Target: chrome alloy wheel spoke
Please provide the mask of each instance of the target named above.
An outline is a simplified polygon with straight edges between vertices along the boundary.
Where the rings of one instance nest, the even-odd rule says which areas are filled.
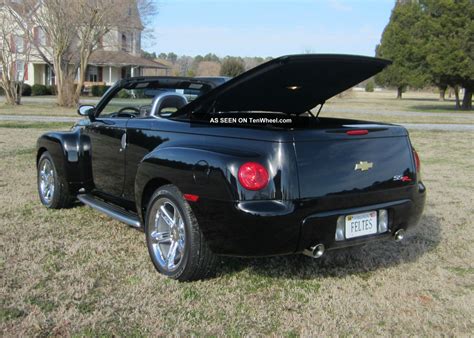
[[[171,244],[171,240],[170,233],[168,232],[163,232],[153,231],[150,235],[151,238],[154,243],[163,244]]]
[[[169,271],[174,271],[179,265],[184,256],[185,248],[185,226],[183,218],[179,210],[173,202],[167,198],[163,197],[157,202],[157,206],[154,217],[154,222],[150,228],[149,233],[150,242],[152,249],[152,253],[155,259],[162,269]]]
[[[51,164],[49,160],[45,160],[43,163],[39,174],[40,178],[40,191],[43,198],[48,204],[53,197],[54,191],[54,180],[55,182],[54,172]]]
[[[176,241],[172,241],[167,257],[167,266],[169,270],[171,270],[175,267],[175,263],[176,257],[178,250],[178,242]]]

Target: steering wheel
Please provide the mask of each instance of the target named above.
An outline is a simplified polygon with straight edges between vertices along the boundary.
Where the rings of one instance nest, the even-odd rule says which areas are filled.
[[[131,107],[124,107],[119,110],[118,113],[121,113],[127,110],[131,110],[137,113],[140,113],[140,109],[135,107],[129,106]]]

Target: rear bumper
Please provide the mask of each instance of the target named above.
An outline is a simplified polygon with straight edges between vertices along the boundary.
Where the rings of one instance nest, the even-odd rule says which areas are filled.
[[[364,203],[359,199],[349,196],[328,197],[318,200],[226,202],[211,200],[203,198],[197,203],[193,203],[192,207],[208,244],[216,254],[238,256],[267,256],[299,253],[316,244],[324,244],[328,250],[363,244],[370,241],[386,239],[399,229],[406,229],[417,224],[424,208],[426,192],[425,186],[421,182],[417,185],[405,190],[405,198],[394,200],[392,194],[377,193],[364,198]],[[389,232],[341,241],[335,241],[335,235],[337,220],[339,216],[381,209],[388,209],[389,221]]]

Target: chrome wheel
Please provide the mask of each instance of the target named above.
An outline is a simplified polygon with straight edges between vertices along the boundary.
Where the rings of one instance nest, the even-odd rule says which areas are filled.
[[[55,185],[55,176],[53,166],[49,159],[45,159],[40,163],[39,178],[40,182],[39,187],[40,193],[42,198],[46,204],[50,204],[52,200],[54,195]]]
[[[152,250],[151,251],[156,261],[163,270],[170,272],[174,271],[178,268],[184,257],[186,235],[185,230],[184,219],[176,205],[170,199],[162,197],[156,202],[155,213],[152,217],[153,220],[147,230]]]

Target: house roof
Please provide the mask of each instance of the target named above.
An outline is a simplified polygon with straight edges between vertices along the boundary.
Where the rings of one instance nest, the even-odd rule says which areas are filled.
[[[89,60],[89,65],[104,66],[138,66],[146,68],[171,69],[170,67],[161,63],[151,60],[144,58],[140,56],[130,54],[124,51],[107,51],[99,50],[92,53]]]

